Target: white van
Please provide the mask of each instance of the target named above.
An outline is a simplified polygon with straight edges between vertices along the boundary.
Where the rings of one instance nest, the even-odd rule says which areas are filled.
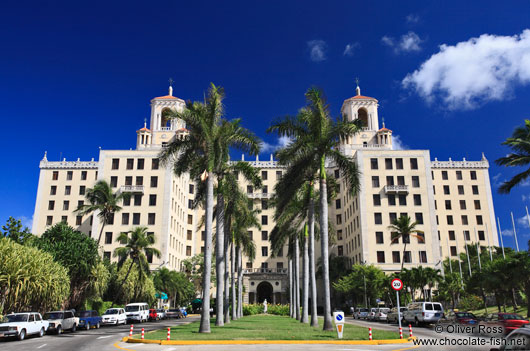
[[[408,305],[408,310],[403,313],[403,320],[407,323],[413,323],[416,325],[423,323],[436,323],[442,317],[444,312],[443,307],[440,303],[434,302],[413,302]]]
[[[132,303],[125,306],[125,310],[127,318],[127,321],[137,321],[141,323],[145,321],[148,321],[149,317],[149,307],[147,303]]]

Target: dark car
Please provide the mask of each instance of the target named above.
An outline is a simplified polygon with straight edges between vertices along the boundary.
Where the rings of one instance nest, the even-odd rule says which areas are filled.
[[[79,312],[78,317],[79,315],[79,328],[83,328],[87,330],[88,330],[92,327],[96,328],[96,329],[100,328],[100,325],[102,321],[102,317],[100,316],[99,315],[97,311],[93,310],[86,310],[88,311],[83,311]]]
[[[478,318],[473,314],[469,312],[461,311],[455,311],[451,310],[446,313],[440,319],[437,324],[442,326],[444,330],[446,330],[450,333],[462,333],[471,334],[475,333],[478,329]],[[456,328],[456,326],[464,326],[461,328]],[[466,327],[472,327],[470,328],[464,328]]]
[[[166,317],[169,318],[182,318],[182,311],[181,313],[180,309],[169,309],[166,313]]]
[[[484,330],[486,329],[490,330],[501,327],[504,333],[507,334],[517,329],[530,323],[527,319],[523,318],[521,315],[513,313],[493,313],[488,315],[480,321],[480,325],[485,326],[481,328]]]
[[[155,309],[149,309],[149,320],[154,320],[158,321],[159,319],[157,312],[157,310]]]

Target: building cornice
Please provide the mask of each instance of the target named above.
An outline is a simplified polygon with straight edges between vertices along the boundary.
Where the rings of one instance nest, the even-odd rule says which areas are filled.
[[[431,168],[438,168],[436,169],[445,168],[460,168],[481,169],[485,169],[489,168],[489,162],[485,159],[478,161],[467,161],[465,158],[461,161],[454,161],[450,159],[447,161],[438,161],[436,157],[435,160],[431,162]]]
[[[98,169],[98,161],[90,160],[92,161],[79,161],[81,160],[73,161],[65,161],[67,160],[59,161],[49,161],[41,160],[39,165],[40,169]]]

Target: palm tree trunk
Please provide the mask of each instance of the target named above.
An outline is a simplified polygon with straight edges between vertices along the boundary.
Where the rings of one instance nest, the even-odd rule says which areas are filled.
[[[208,172],[206,191],[205,227],[205,242],[204,265],[203,282],[202,286],[203,292],[203,300],[199,333],[211,333],[210,324],[210,298],[211,276],[211,272],[212,268],[211,264],[212,254],[212,239],[213,205],[213,173]]]
[[[404,242],[404,247],[402,261],[401,268],[400,272],[403,272],[404,263],[405,259],[405,255],[406,251],[407,242]]]
[[[103,231],[106,224],[106,217],[103,217],[102,227],[101,228],[98,239],[98,247],[100,244],[101,240]]]
[[[294,263],[295,270],[294,274],[295,284],[295,318],[299,321],[301,317],[300,312],[300,279],[299,275],[300,271],[299,252],[299,242],[298,233],[295,238],[294,248],[295,256],[295,265]]]
[[[331,315],[330,294],[329,262],[328,244],[329,240],[328,235],[328,214],[327,191],[325,163],[325,156],[322,156],[321,160],[320,177],[320,219],[321,241],[322,272],[323,272],[324,311],[324,323],[323,330],[333,330]]]
[[[217,228],[216,235],[217,233],[216,242],[216,279],[217,283],[216,292],[216,326],[224,326],[224,275],[225,272],[224,259],[225,252],[224,247],[224,198],[221,192],[217,197],[217,211],[216,222]],[[219,189],[221,186],[219,183]]]
[[[309,286],[309,269],[308,246],[308,240],[307,236],[308,232],[308,227],[306,223],[305,227],[303,241],[303,260],[302,258],[303,269],[302,304],[302,312],[301,323],[309,323],[308,316],[308,308]]]
[[[291,258],[289,258],[288,261],[288,269],[289,289],[289,315],[292,319],[294,317],[294,313],[293,302],[294,304],[293,294],[294,290],[293,285],[293,263]]]
[[[317,305],[317,289],[316,285],[315,262],[314,235],[315,222],[314,215],[314,201],[312,197],[312,184],[311,186],[311,196],[309,208],[309,268],[311,291],[311,326],[316,327],[318,326]]]
[[[113,300],[111,305],[111,309],[113,307],[116,300],[120,295],[123,288],[124,283],[126,282],[129,275],[131,271],[133,264],[134,266],[135,259],[132,259],[131,263],[129,267],[126,275],[121,283]]]
[[[229,275],[228,264],[229,256],[229,252],[230,246],[228,241],[230,236],[225,232],[225,237],[224,250],[225,248],[224,257],[224,269],[225,267],[224,284],[225,288],[224,295],[224,320],[225,324],[230,323],[230,309],[229,311],[230,303],[230,292]]]
[[[235,246],[233,241],[232,239],[231,250],[231,262],[230,266],[231,274],[231,292],[232,306],[231,310],[232,320],[236,320],[237,319],[236,308],[236,301],[235,274]]]
[[[241,246],[238,246],[237,254],[238,276],[238,318],[242,318],[243,316],[243,297],[242,299],[243,293],[243,278],[242,257],[242,250]]]

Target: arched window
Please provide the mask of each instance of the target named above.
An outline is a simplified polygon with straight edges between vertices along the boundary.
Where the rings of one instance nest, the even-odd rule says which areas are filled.
[[[161,128],[167,127],[169,129],[170,126],[171,128],[171,120],[172,119],[168,118],[168,114],[170,111],[170,109],[166,107],[167,108],[162,109],[161,114]]]
[[[362,127],[368,127],[368,114],[366,109],[362,108],[361,107],[358,111],[358,119],[362,121],[361,122]]]

